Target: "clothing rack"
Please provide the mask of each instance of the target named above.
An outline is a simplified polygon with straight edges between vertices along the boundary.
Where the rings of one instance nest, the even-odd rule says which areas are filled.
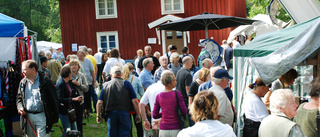
[[[8,61],[0,60],[0,64],[5,63],[6,63],[6,66],[3,68],[8,68],[9,71],[14,71],[13,68],[12,68],[10,63],[12,62],[9,60]],[[4,65],[0,65],[0,67],[2,66]]]

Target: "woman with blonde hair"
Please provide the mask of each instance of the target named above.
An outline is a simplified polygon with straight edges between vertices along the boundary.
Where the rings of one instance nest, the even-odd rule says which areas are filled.
[[[189,93],[189,104],[191,104],[193,102],[194,96],[198,93],[198,89],[201,84],[209,80],[210,80],[210,70],[206,68],[201,68],[199,72],[199,75],[197,79],[191,83]]]
[[[178,116],[175,108],[179,105],[181,112],[184,117],[187,113],[187,109],[184,102],[181,92],[173,89],[176,85],[176,79],[174,75],[171,71],[167,70],[165,70],[162,74],[160,79],[162,84],[165,86],[165,90],[157,95],[155,105],[154,103],[153,115],[152,115],[154,119],[158,119],[161,118],[160,126],[159,137],[176,137],[179,132],[181,128],[179,124]],[[160,108],[161,110],[163,112],[160,112]]]
[[[130,63],[126,63],[123,68],[123,73],[121,77],[123,79],[129,81],[132,85],[138,100],[140,100],[144,93],[144,90],[138,77],[134,76],[133,71],[133,65]],[[143,136],[143,132],[142,123],[140,120],[140,123],[138,123],[134,122],[137,130],[137,133],[138,137],[142,137]],[[134,118],[136,117],[136,113],[134,112],[135,113],[130,112],[131,116]],[[130,133],[132,137],[132,132],[130,132]]]
[[[71,72],[72,76],[71,79],[72,83],[76,85],[78,87],[76,87],[80,95],[80,96],[84,96],[84,92],[88,92],[89,88],[85,75],[79,71],[81,67],[81,66],[78,60],[74,59],[72,59],[69,63],[70,68],[71,66]],[[81,136],[83,136],[83,131],[82,124],[83,120],[84,104],[84,100],[82,100],[79,105],[81,106],[77,107],[76,108],[76,118],[77,118],[76,122],[78,130],[81,132]]]
[[[232,137],[236,137],[234,133],[232,128],[227,124],[224,124],[217,120],[218,119],[219,103],[218,99],[217,98],[212,91],[203,90],[195,96],[194,100],[190,106],[190,112],[192,116],[191,118],[196,122],[194,126],[184,129],[180,132],[179,131],[178,137],[202,137],[209,136],[213,137],[215,136],[219,137],[221,136]]]

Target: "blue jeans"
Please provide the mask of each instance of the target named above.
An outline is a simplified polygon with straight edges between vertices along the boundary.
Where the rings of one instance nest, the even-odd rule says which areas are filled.
[[[108,137],[130,137],[130,133],[132,124],[131,119],[129,113],[129,111],[123,110],[112,110],[108,116],[107,118],[108,132]]]
[[[94,112],[96,112],[96,106],[98,98],[96,92],[95,93],[93,85],[89,85],[89,91],[87,92],[90,92],[93,103],[94,106],[93,107],[95,111]],[[92,110],[92,108],[89,110],[93,112]]]
[[[70,123],[69,120],[68,115],[59,114],[60,120],[64,129],[64,133],[66,136],[66,132],[67,128],[70,128],[70,130],[77,130],[77,127],[76,122]],[[63,135],[61,136],[63,137]]]

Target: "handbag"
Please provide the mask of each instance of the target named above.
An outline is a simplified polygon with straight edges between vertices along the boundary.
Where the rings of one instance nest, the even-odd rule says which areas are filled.
[[[188,127],[186,123],[185,122],[185,118],[182,113],[179,105],[179,101],[178,96],[176,91],[175,89],[175,93],[177,104],[177,105],[175,109],[176,109],[178,119],[180,128],[181,129]]]
[[[72,109],[68,111],[68,114],[69,122],[72,123],[76,121],[76,113],[75,109]]]

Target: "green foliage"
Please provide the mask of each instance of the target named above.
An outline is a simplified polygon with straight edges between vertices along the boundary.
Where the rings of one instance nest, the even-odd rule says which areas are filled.
[[[267,14],[267,8],[271,0],[246,0],[247,13],[247,17],[250,18],[252,18],[258,14]],[[280,15],[276,17],[279,19],[286,22],[290,21],[291,19],[290,17],[284,9],[285,8],[281,8],[280,13]]]
[[[23,21],[28,28],[29,29],[34,31],[38,33],[38,41],[42,40],[54,42],[61,43],[61,31],[60,22],[59,1],[57,0],[0,0],[0,13],[2,13],[9,16],[17,19]],[[29,34],[33,34],[30,31]]]

